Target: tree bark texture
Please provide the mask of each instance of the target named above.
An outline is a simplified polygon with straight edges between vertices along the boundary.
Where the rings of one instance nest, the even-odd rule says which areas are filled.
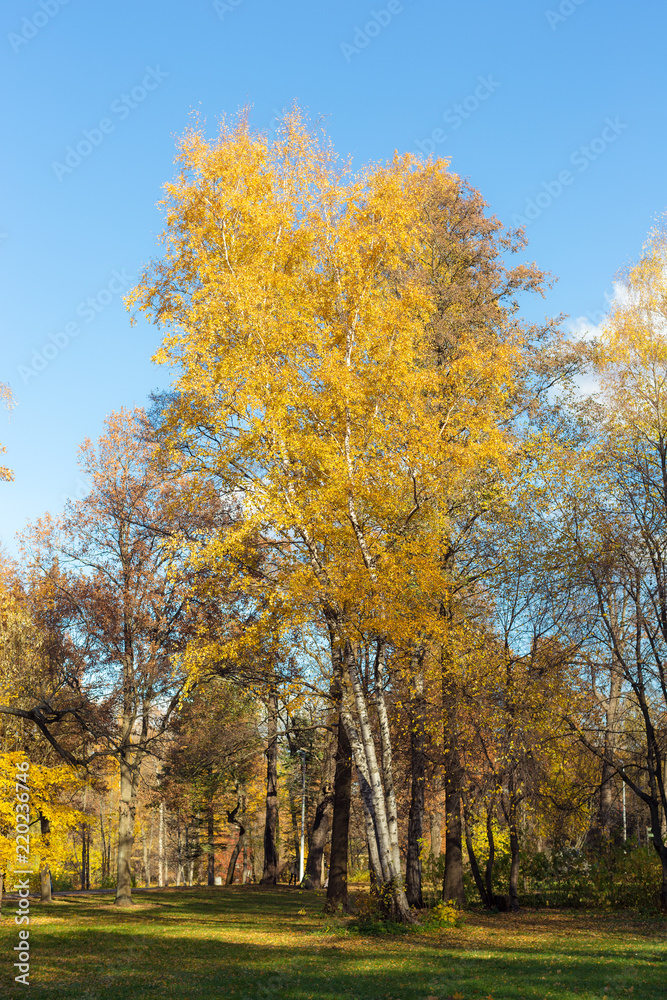
[[[493,899],[493,870],[495,862],[495,840],[493,830],[493,804],[489,804],[487,808],[486,827],[488,847],[488,857],[485,869],[485,884],[490,906]]]
[[[443,677],[444,732],[445,833],[445,870],[443,884],[443,900],[452,901],[459,907],[465,906],[465,897],[463,879],[462,831],[461,814],[463,773],[457,743],[457,725],[455,697]]]
[[[442,829],[441,824],[442,820],[440,812],[437,808],[429,811],[430,854],[437,859],[442,853]]]
[[[333,798],[333,809],[330,862],[326,906],[327,911],[334,912],[340,905],[346,912],[349,908],[347,883],[349,827],[351,796],[352,768],[351,750],[346,730],[339,716]]]
[[[264,834],[264,858],[263,873],[259,884],[266,885],[276,885],[278,877],[277,828],[278,822],[277,767],[278,753],[277,730],[277,723],[278,701],[276,688],[271,687],[269,691],[267,710],[267,751],[266,808]]]
[[[519,910],[518,882],[520,863],[520,856],[518,830],[518,798],[512,793],[510,797],[508,814],[510,841],[510,853],[511,859],[509,883],[510,910],[514,912]]]
[[[426,708],[424,697],[424,684],[421,672],[421,663],[414,663],[415,696],[413,700],[410,723],[411,796],[408,823],[408,833],[406,871],[406,896],[411,907],[423,908],[421,876],[422,876],[421,853],[423,845],[423,830],[425,779],[425,730],[424,721]]]
[[[604,753],[602,762],[598,822],[599,835],[601,840],[606,841],[610,839],[614,789],[613,780],[615,776],[614,758],[616,746],[616,722],[621,695],[623,675],[618,663],[616,654],[612,650],[612,658],[609,679],[609,695],[606,700],[605,711]]]
[[[316,808],[316,812],[310,837],[308,853],[305,871],[304,888],[309,889],[320,889],[322,882],[322,864],[329,828],[334,798],[333,790],[330,784],[325,784],[322,789],[321,796]]]
[[[226,885],[232,885],[236,866],[240,851],[244,847],[246,830],[244,821],[245,803],[245,795],[240,792],[237,804],[234,810],[228,813],[228,822],[238,825],[238,838],[230,859],[226,876]]]
[[[380,906],[386,915],[405,923],[415,922],[406,897],[401,866],[388,718],[384,696],[384,643],[379,639],[376,644],[373,688],[371,702],[375,706],[380,734],[381,759],[378,763],[375,741],[371,725],[360,660],[348,640],[343,645],[343,657],[334,658],[334,665],[338,667],[337,680],[342,693],[341,716],[346,729],[358,775],[369,849],[369,863],[374,876]]]
[[[120,794],[117,863],[117,884],[115,904],[121,906],[132,906],[131,887],[131,862],[134,839],[134,828],[136,807],[134,794],[136,782],[136,772],[124,754],[120,760]]]
[[[43,860],[40,866],[40,898],[41,902],[52,902],[51,877],[50,868],[47,862]],[[51,829],[49,819],[40,812],[39,816],[40,822],[40,830],[43,843],[48,849]]]
[[[212,796],[207,805],[207,885],[210,887],[215,885],[215,838],[214,805]]]

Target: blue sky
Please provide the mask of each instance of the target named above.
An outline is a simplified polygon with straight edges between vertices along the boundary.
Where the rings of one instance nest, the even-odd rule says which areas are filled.
[[[106,414],[122,406],[143,405],[150,390],[168,384],[168,372],[149,361],[159,341],[154,327],[131,326],[121,298],[153,253],[162,222],[156,204],[173,172],[174,143],[195,111],[206,118],[213,134],[217,116],[251,103],[254,124],[264,129],[295,100],[315,119],[322,117],[338,151],[358,164],[390,157],[395,150],[432,151],[451,160],[451,168],[481,190],[491,209],[505,224],[527,220],[528,256],[559,279],[546,298],[526,307],[530,319],[561,312],[598,321],[619,269],[638,255],[648,230],[667,207],[667,112],[664,49],[667,7],[656,0],[630,6],[620,0],[469,0],[457,3],[440,0],[324,0],[275,3],[264,0],[7,0],[0,11],[3,156],[0,219],[0,381],[10,382],[18,404],[11,415],[0,413],[0,436],[16,481],[0,485],[0,542],[15,552],[14,533],[45,511],[58,512],[66,499],[86,489],[77,469],[76,448],[85,437],[98,437]]]

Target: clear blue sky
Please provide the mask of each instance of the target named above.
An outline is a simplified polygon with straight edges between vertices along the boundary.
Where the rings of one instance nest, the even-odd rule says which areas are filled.
[[[631,6],[620,0],[471,0],[455,3],[444,0],[293,0],[113,0],[6,0],[0,12],[2,111],[5,154],[2,161],[0,381],[9,381],[18,404],[10,417],[0,413],[0,440],[9,448],[4,460],[16,471],[14,484],[0,484],[0,542],[15,552],[14,533],[45,511],[58,512],[66,498],[85,488],[77,473],[76,448],[87,435],[95,439],[111,409],[143,403],[151,390],[166,383],[169,374],[149,362],[159,340],[153,327],[131,326],[121,296],[154,251],[161,185],[173,176],[174,137],[185,129],[192,109],[207,117],[213,133],[216,116],[251,103],[256,126],[269,129],[273,118],[296,100],[314,119],[323,116],[339,152],[358,163],[387,158],[396,150],[429,150],[451,159],[451,169],[471,180],[504,223],[529,213],[529,256],[560,279],[546,299],[530,305],[531,318],[560,312],[597,319],[619,268],[637,255],[653,220],[667,208],[666,4],[651,0]]]

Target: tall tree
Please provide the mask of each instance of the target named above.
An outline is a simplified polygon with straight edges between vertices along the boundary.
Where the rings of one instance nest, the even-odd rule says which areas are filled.
[[[652,842],[662,866],[661,905],[667,910],[667,844],[663,838],[662,816],[667,815],[665,716],[667,712],[667,395],[667,234],[657,228],[648,239],[642,259],[626,274],[625,293],[612,310],[603,330],[597,356],[597,371],[602,390],[598,425],[586,455],[589,466],[577,465],[567,526],[569,538],[574,540],[583,576],[593,597],[596,614],[591,659],[594,663],[596,647],[603,650],[611,679],[603,737],[579,727],[580,736],[601,760],[606,781],[613,770],[649,808]],[[624,713],[613,704],[623,687]]]
[[[134,837],[135,800],[143,759],[159,744],[177,704],[183,684],[173,655],[183,648],[191,621],[186,602],[188,592],[178,549],[168,543],[176,529],[178,484],[164,479],[153,459],[155,448],[143,438],[143,414],[123,412],[111,416],[97,445],[85,441],[81,451],[82,466],[91,483],[90,494],[70,506],[59,520],[46,516],[27,533],[26,543],[31,552],[32,572],[46,580],[60,613],[60,627],[83,672],[82,676],[89,693],[88,704],[76,713],[87,742],[87,758],[110,756],[116,759],[121,774],[118,837],[117,905],[131,904],[131,860]]]
[[[236,529],[193,552],[195,563],[236,578],[249,537],[257,537],[274,556],[261,575],[246,574],[243,583],[259,608],[274,621],[314,622],[332,649],[331,671],[360,784],[371,862],[382,899],[400,919],[411,920],[403,883],[386,693],[392,648],[410,649],[444,633],[440,602],[450,579],[451,512],[444,497],[460,495],[476,469],[502,468],[508,456],[508,399],[528,405],[527,375],[517,389],[517,372],[528,366],[526,334],[515,323],[506,323],[502,338],[462,337],[472,326],[458,324],[461,344],[448,354],[433,336],[439,307],[424,262],[432,260],[432,220],[424,205],[430,191],[434,202],[458,188],[443,162],[422,164],[407,155],[353,178],[292,112],[273,142],[252,133],[246,119],[223,127],[214,143],[195,130],[186,134],[179,147],[180,176],[167,189],[166,257],[147,268],[131,299],[166,332],[157,360],[177,367],[176,393],[163,428],[165,445],[190,471],[213,477],[221,494],[244,508]],[[532,271],[516,272],[514,290],[540,284]],[[443,288],[451,276],[444,267],[439,279]]]

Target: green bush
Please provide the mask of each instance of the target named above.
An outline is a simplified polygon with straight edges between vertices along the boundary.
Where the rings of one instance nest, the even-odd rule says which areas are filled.
[[[52,881],[53,891],[68,891],[74,889],[74,876],[69,873],[52,874]],[[39,876],[37,876],[37,882],[39,886]]]
[[[606,844],[601,850],[578,851],[569,847],[556,852],[549,858],[542,853],[525,859],[522,865],[523,890],[520,894],[522,904],[535,906],[617,908],[655,908],[658,904],[657,896],[661,877],[660,863],[655,851],[651,847],[633,848]]]
[[[661,865],[653,847],[632,847],[628,845],[608,844],[602,848],[578,850],[572,847],[562,847],[550,856],[544,852],[522,852],[519,885],[519,905],[533,907],[625,909],[656,909],[659,904],[658,894],[661,881]],[[501,854],[494,868],[493,892],[502,895],[508,892],[509,870],[509,855]],[[479,895],[470,870],[464,872],[464,884],[467,901],[479,906]]]

